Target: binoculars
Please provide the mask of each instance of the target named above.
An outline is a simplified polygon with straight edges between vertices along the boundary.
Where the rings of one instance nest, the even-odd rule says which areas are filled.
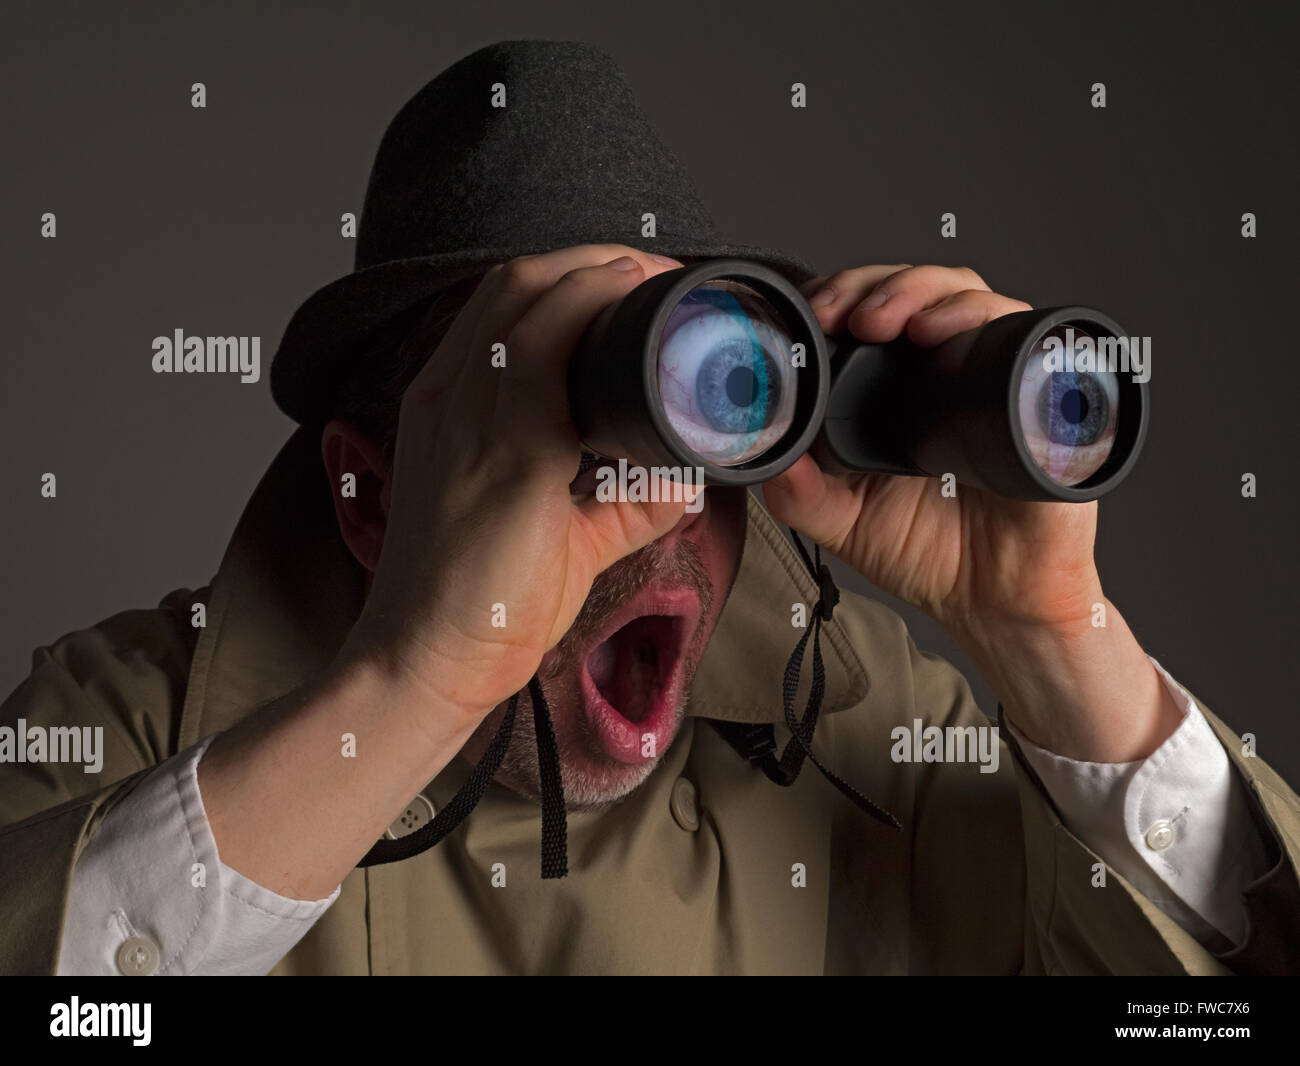
[[[825,471],[955,477],[958,482],[1017,499],[1087,502],[1116,488],[1131,471],[1145,440],[1149,413],[1147,382],[1110,364],[1129,339],[1112,319],[1090,307],[1070,306],[1011,313],[924,350],[902,338],[883,345],[824,335],[804,296],[780,274],[758,263],[718,258],[655,275],[603,312],[585,333],[569,363],[567,387],[573,421],[585,449],[644,467],[701,469],[706,485],[750,485],[771,479],[809,451]]]

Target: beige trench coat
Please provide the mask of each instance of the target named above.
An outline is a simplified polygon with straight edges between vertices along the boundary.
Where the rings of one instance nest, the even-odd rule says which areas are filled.
[[[998,773],[981,774],[977,763],[894,763],[890,730],[898,724],[987,725],[963,677],[948,663],[915,647],[899,618],[881,605],[846,593],[823,633],[829,685],[815,743],[826,764],[902,820],[898,833],[860,814],[809,765],[792,788],[778,788],[728,746],[704,719],[775,723],[782,746],[781,676],[799,632],[791,626],[791,604],[816,602],[816,588],[772,521],[752,498],[741,572],[693,685],[688,722],[654,774],[627,800],[606,812],[569,814],[570,876],[540,880],[540,808],[494,785],[464,825],[436,848],[401,863],[353,871],[334,905],[273,970],[279,974],[524,973],[1242,973],[1300,971],[1300,800],[1260,758],[1243,758],[1239,739],[1207,710],[1254,802],[1277,865],[1245,893],[1251,935],[1236,952],[1217,958],[1113,872],[1094,888],[1094,855],[1064,826],[1003,729]],[[328,662],[360,609],[360,573],[338,538],[315,440],[300,430],[282,450],[249,503],[210,587],[172,592],[157,609],[128,611],[36,651],[31,675],[4,703],[0,724],[104,726],[104,764],[97,776],[76,765],[0,764],[0,972],[53,973],[74,862],[107,813],[153,766],[292,689]],[[671,810],[678,777],[696,786],[698,829],[685,828]],[[453,795],[470,768],[458,758],[425,790],[439,808]],[[157,873],[190,889],[189,858],[159,856]],[[206,604],[206,627],[190,624],[196,602]],[[491,870],[505,863],[506,887],[493,887]],[[148,915],[131,916],[145,933]]]

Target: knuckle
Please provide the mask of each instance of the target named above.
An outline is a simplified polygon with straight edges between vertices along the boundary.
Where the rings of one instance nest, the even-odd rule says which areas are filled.
[[[593,272],[599,267],[576,267],[566,272],[559,280],[559,283],[568,286],[575,286],[583,288],[590,287],[594,282]]]
[[[879,279],[872,288],[882,288],[888,286],[887,290],[892,294],[896,294],[900,288],[906,288],[915,284],[924,278],[925,267],[917,267],[906,264],[898,264],[887,268],[890,272]]]
[[[542,283],[544,273],[534,259],[516,258],[502,265],[499,275],[501,291],[515,295],[524,295],[534,292]]]
[[[616,243],[610,243],[591,246],[593,253],[600,257],[599,262],[603,264],[615,258],[626,255],[639,259],[646,255],[643,251],[624,244]]]
[[[929,284],[950,276],[952,272],[951,268],[926,263],[909,267],[899,273],[910,280],[914,280],[918,283]]]
[[[904,271],[904,266],[887,264],[883,265],[864,266],[842,270],[835,274],[829,279],[832,284],[837,282],[846,287],[860,287],[865,281],[868,287],[881,284],[890,279],[895,277]]]

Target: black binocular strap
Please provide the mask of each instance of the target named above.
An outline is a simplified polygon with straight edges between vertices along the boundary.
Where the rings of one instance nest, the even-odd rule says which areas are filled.
[[[455,796],[430,822],[413,833],[395,840],[379,840],[357,865],[363,867],[400,861],[432,848],[460,824],[478,804],[502,762],[512,736],[519,696],[516,692],[510,699],[502,723],[484,755]],[[549,709],[538,679],[535,674],[528,686],[532,704],[539,759],[543,813],[541,875],[543,879],[564,877],[567,873],[567,819],[557,744]]]
[[[712,725],[739,754],[758,765],[774,783],[788,788],[797,778],[807,757],[826,779],[865,813],[899,831],[902,827],[898,820],[824,765],[810,749],[825,692],[825,668],[820,646],[821,624],[831,619],[840,594],[827,567],[821,561],[819,547],[811,558],[797,535],[792,532],[793,541],[806,567],[819,584],[819,599],[814,606],[811,630],[805,630],[788,662],[783,679],[783,714],[792,738],[778,760],[774,753],[777,748],[772,724],[751,725],[710,720]],[[477,805],[502,763],[513,732],[519,692],[512,696],[501,724],[489,747],[459,791],[431,822],[415,832],[395,840],[379,840],[358,863],[358,868],[404,860],[431,848],[456,828]],[[542,879],[562,878],[567,875],[567,819],[557,743],[549,708],[536,674],[529,682],[537,744],[542,796]],[[796,718],[795,703],[804,654],[810,635],[812,639],[813,677],[808,703],[802,719]]]
[[[743,757],[759,766],[770,780],[783,787],[791,787],[799,775],[805,758],[809,759],[828,781],[865,813],[896,830],[903,829],[898,819],[826,767],[812,751],[811,746],[825,691],[825,668],[820,646],[820,632],[823,621],[830,621],[839,598],[839,591],[826,565],[821,562],[820,548],[815,546],[811,558],[798,535],[792,529],[791,536],[802,560],[819,585],[819,598],[813,609],[812,625],[801,637],[786,666],[782,689],[785,723],[792,737],[779,759],[775,755],[776,747],[774,727],[769,723],[749,724],[710,720],[716,731]],[[812,639],[813,676],[807,707],[802,719],[796,718],[795,704],[805,651],[810,635]]]

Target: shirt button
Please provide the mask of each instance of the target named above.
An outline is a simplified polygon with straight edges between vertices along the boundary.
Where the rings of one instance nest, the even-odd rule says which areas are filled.
[[[395,840],[415,832],[433,819],[436,813],[433,803],[422,793],[416,795],[406,808],[388,828],[384,835],[386,839]]]
[[[1159,851],[1167,849],[1174,842],[1174,831],[1172,823],[1167,819],[1160,819],[1151,825],[1145,835],[1146,845],[1153,850]]]
[[[136,935],[126,939],[119,947],[116,958],[118,970],[122,975],[133,976],[145,976],[153,974],[158,968],[160,961],[160,948],[150,937]]]
[[[695,786],[684,777],[678,777],[671,790],[670,807],[672,815],[682,829],[693,832],[698,830],[700,824],[697,803],[697,794]]]

